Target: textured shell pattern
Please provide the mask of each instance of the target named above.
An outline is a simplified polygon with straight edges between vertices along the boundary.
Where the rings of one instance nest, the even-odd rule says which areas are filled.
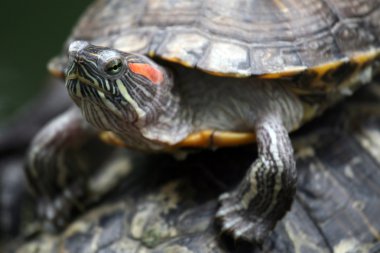
[[[243,77],[253,75],[271,78],[291,76],[313,69],[320,74],[324,74],[334,68],[339,70],[338,74],[352,72],[352,66],[366,65],[380,56],[380,0],[305,0],[301,1],[289,0],[238,0],[234,1],[222,0],[127,0],[98,0],[85,12],[68,41],[80,39],[88,40],[95,44],[112,47],[123,51],[143,53],[197,68],[216,75]]]

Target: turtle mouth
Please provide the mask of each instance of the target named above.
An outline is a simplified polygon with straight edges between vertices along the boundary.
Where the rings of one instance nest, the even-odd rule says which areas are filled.
[[[94,89],[103,93],[110,93],[102,89],[98,86],[94,84],[94,83],[78,74],[71,74],[66,77],[66,83],[73,82],[77,81],[79,84],[80,85],[84,86],[88,86]]]
[[[119,117],[123,116],[121,112],[117,108],[114,103],[111,102],[114,101],[110,98],[113,98],[112,93],[103,90],[90,81],[84,78],[77,74],[71,74],[66,77],[66,87],[70,95],[76,104],[80,106],[84,102],[92,104],[104,109],[109,110],[114,114]]]
[[[91,96],[98,95],[103,94],[101,95],[106,95],[110,96],[113,95],[109,92],[101,88],[97,85],[91,81],[87,79],[76,73],[74,74],[70,74],[66,76],[66,86],[70,94],[80,98],[87,98],[91,99]]]

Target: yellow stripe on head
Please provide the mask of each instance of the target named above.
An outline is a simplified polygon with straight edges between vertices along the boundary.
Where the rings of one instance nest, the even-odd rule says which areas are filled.
[[[140,108],[136,102],[133,99],[128,92],[123,83],[119,78],[118,80],[117,78],[116,83],[121,94],[126,101],[134,108],[136,112],[139,117],[139,118],[143,118],[146,116],[146,112]]]

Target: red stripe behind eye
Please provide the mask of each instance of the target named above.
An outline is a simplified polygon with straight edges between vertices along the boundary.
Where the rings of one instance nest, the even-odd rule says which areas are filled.
[[[154,84],[160,84],[163,80],[164,79],[163,75],[161,71],[148,64],[144,63],[128,63],[128,65],[131,71],[137,74],[143,75],[144,77],[148,79]]]

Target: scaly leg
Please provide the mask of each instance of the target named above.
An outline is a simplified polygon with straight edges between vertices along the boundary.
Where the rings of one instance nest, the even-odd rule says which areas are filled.
[[[221,222],[222,230],[231,234],[234,238],[247,240],[256,242],[260,244],[274,227],[277,221],[281,219],[290,208],[295,191],[297,177],[292,146],[287,132],[280,118],[281,117],[270,116],[259,119],[256,123],[255,127],[257,138],[259,155],[257,160],[252,164],[248,172],[243,180],[234,191],[221,195],[220,200],[221,206],[217,213],[217,217]]]
[[[78,109],[72,108],[45,126],[34,139],[29,150],[27,159],[26,173],[30,185],[38,200],[38,210],[39,214],[48,224],[57,227],[61,227],[72,218],[73,211],[82,209],[85,203],[84,199],[89,194],[87,184],[89,177],[95,173],[112,149],[99,141],[97,136],[97,132],[88,125],[84,120]]]

